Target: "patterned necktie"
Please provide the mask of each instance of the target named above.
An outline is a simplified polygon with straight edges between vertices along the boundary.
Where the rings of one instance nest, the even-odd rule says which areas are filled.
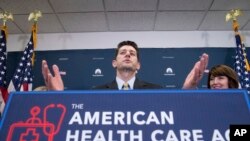
[[[122,87],[122,90],[129,90],[130,88],[129,84],[126,82],[125,82]]]

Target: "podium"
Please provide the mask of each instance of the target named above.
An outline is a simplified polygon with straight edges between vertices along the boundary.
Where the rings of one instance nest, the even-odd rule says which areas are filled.
[[[248,96],[246,91],[242,90],[163,90],[136,90],[130,91],[106,90],[81,91],[43,92],[19,92],[11,93],[3,115],[0,127],[0,141],[26,141],[30,140],[37,141],[147,141],[192,140],[190,141],[199,140],[209,141],[216,140],[229,140],[229,131],[230,125],[250,125],[250,105]]]

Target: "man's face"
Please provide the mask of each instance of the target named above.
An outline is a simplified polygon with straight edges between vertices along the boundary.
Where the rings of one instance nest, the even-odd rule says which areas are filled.
[[[135,71],[140,69],[140,63],[137,57],[138,57],[137,54],[136,50],[131,46],[127,45],[123,46],[119,49],[118,54],[115,60],[113,60],[112,64],[114,68],[117,68],[119,70],[128,70]]]

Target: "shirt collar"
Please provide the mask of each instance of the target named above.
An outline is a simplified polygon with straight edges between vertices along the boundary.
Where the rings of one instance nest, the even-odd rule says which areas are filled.
[[[121,90],[123,85],[125,82],[126,81],[124,81],[118,77],[116,77],[116,81],[118,86],[118,89]],[[127,83],[129,84],[131,90],[132,89],[134,88],[135,76],[131,78]]]

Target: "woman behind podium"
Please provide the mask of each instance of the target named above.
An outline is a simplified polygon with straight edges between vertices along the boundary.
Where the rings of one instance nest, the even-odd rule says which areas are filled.
[[[207,82],[207,88],[212,89],[235,89],[239,88],[239,82],[237,73],[230,67],[226,65],[220,64],[222,65],[217,65],[213,67],[209,70]],[[185,81],[183,87],[183,89],[196,89],[199,83],[203,76],[204,72],[205,71],[200,71],[197,69],[195,69],[197,64],[200,62],[198,61],[195,65],[194,67],[188,75],[188,76]],[[192,78],[194,79],[189,79]],[[204,68],[203,70],[205,70]]]
[[[223,65],[217,65],[213,67],[210,70],[208,75],[207,86],[210,89],[235,89],[239,88],[239,82],[237,73],[231,68],[229,66]]]

